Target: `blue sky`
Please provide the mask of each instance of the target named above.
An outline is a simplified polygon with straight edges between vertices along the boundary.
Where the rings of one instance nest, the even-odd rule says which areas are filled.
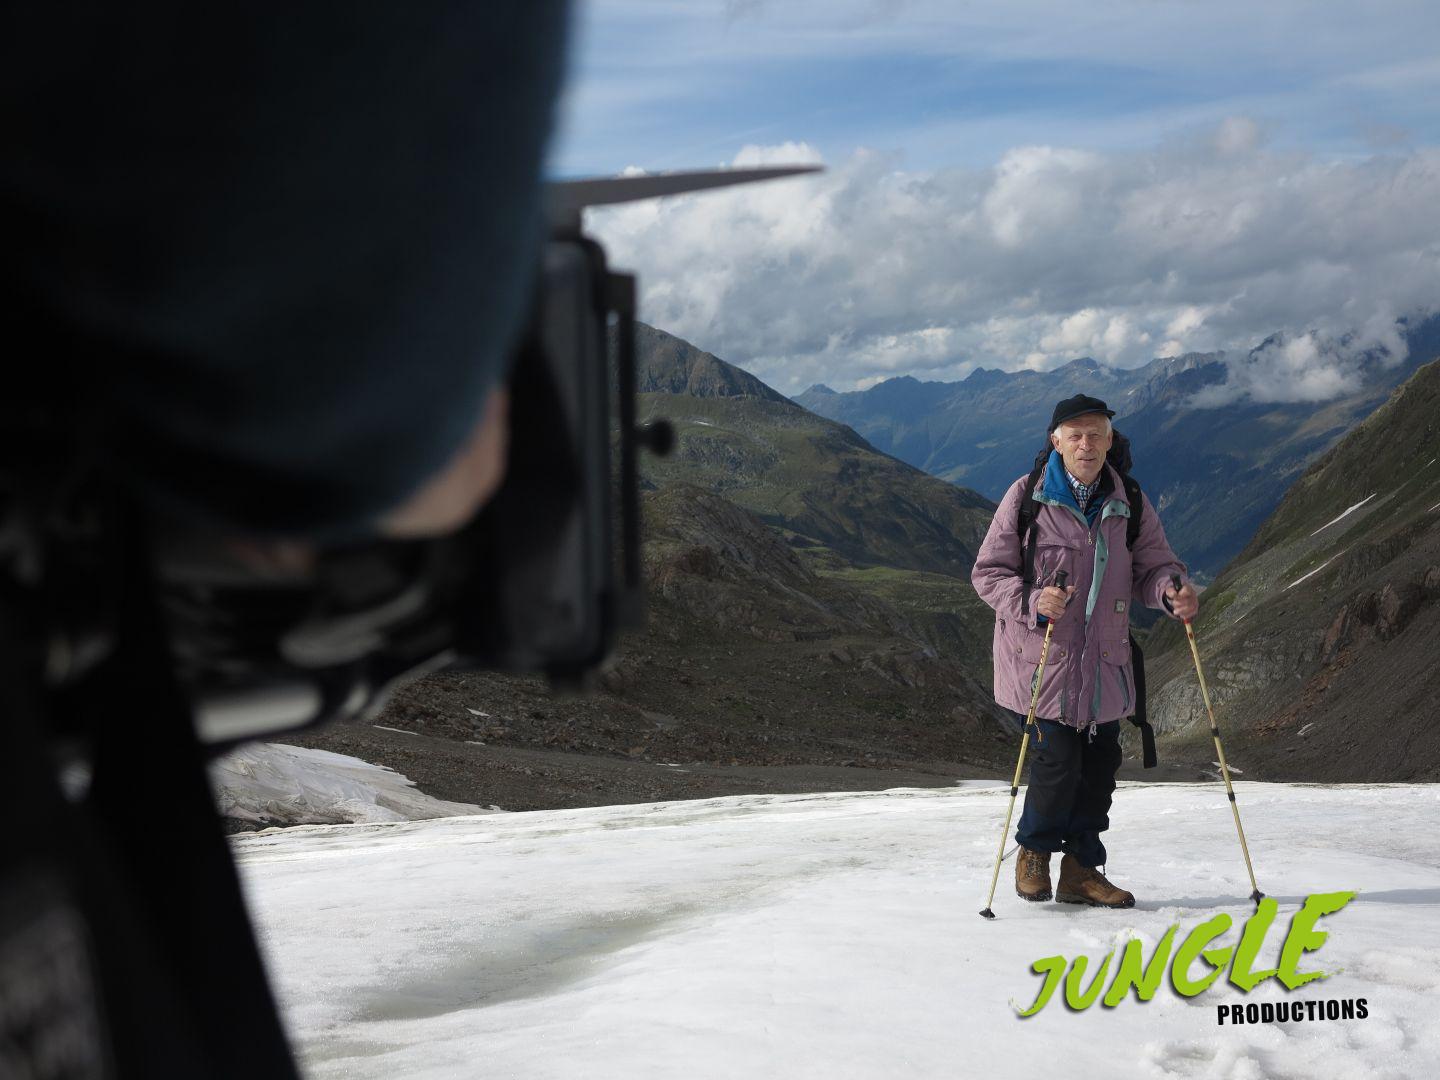
[[[573,73],[553,167],[567,175],[613,172],[630,165],[656,170],[714,164],[748,142],[806,142],[832,158],[862,147],[901,154],[909,168],[988,165],[1013,145],[1036,142],[1129,150],[1239,113],[1260,119],[1293,143],[1336,156],[1370,153],[1380,144],[1435,143],[1440,132],[1440,4],[1431,2],[1313,3],[1161,3],[854,3],[591,0],[578,6]]]
[[[814,374],[842,389],[902,373],[951,378],[983,365],[1052,367],[1072,352],[1127,366],[1174,349],[1245,348],[1274,332],[1326,334],[1368,325],[1376,342],[1397,316],[1426,308],[1440,292],[1432,228],[1413,219],[1440,189],[1434,152],[1440,144],[1440,3],[1392,0],[1363,4],[1154,0],[976,3],[911,0],[593,0],[578,7],[572,69],[550,171],[567,176],[709,167],[746,161],[819,160],[831,171],[808,188],[816,208],[784,186],[681,200],[678,207],[593,214],[591,226],[641,273],[644,315],[792,391]],[[908,288],[881,305],[866,265],[879,257]],[[704,274],[666,251],[706,243]],[[1395,290],[1343,282],[1378,273],[1408,279]],[[750,302],[792,282],[793,309]],[[942,251],[935,233],[972,249],[972,261]],[[854,236],[848,269],[846,248],[827,235],[840,228]],[[1351,228],[1333,222],[1337,211],[1365,219]],[[1289,294],[1302,285],[1315,293],[1311,306]],[[1061,261],[1037,266],[1036,255],[1048,249]],[[1186,232],[1188,222],[1204,219],[1211,231]],[[1129,281],[1113,267],[1134,262]]]

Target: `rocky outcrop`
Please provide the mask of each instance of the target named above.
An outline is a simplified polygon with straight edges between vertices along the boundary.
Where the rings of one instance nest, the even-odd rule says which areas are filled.
[[[1288,630],[1266,631],[1215,654],[1208,654],[1201,644],[1201,659],[1212,704],[1218,716],[1228,714],[1231,706],[1256,690],[1293,683],[1297,674],[1313,663],[1318,653],[1318,646],[1306,628],[1295,627]],[[1158,733],[1182,733],[1209,726],[1203,698],[1187,645],[1182,659],[1186,665],[1179,674],[1148,695],[1151,721]]]
[[[1321,637],[1319,659],[1321,664],[1332,664],[1349,648],[1369,637],[1385,643],[1398,636],[1408,627],[1424,605],[1440,599],[1440,566],[1431,566],[1401,579],[1385,583],[1379,590],[1361,592],[1343,604]]]

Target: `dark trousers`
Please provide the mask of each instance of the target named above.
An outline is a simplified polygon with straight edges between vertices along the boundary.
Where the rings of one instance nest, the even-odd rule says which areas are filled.
[[[1092,738],[1089,728],[1078,730],[1055,721],[1036,718],[1038,734],[1031,734],[1028,753],[1030,764],[1024,807],[1015,838],[1024,847],[1035,851],[1071,853],[1086,868],[1104,865],[1107,853],[1099,835],[1109,827],[1108,815],[1115,786],[1115,775],[1122,761],[1118,721],[1098,724]],[[1015,717],[1023,725],[1024,716]]]

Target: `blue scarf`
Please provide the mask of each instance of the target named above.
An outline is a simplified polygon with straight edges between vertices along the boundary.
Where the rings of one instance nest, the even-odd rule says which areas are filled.
[[[1106,500],[1102,494],[1101,485],[1096,488],[1083,511],[1080,506],[1061,455],[1058,450],[1052,450],[1048,461],[1044,484],[1044,492],[1051,498],[1059,502],[1067,503],[1084,516],[1088,524],[1094,524]],[[1097,481],[1104,480],[1104,467]]]

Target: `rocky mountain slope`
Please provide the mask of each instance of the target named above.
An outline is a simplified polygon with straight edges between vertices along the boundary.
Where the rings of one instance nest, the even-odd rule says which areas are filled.
[[[811,414],[740,370],[661,331],[641,326],[639,344],[640,416],[669,418],[678,433],[673,455],[644,461],[645,566],[649,590],[648,628],[625,642],[596,694],[581,698],[553,699],[538,680],[483,673],[435,674],[401,691],[375,727],[338,727],[293,740],[394,766],[440,797],[516,809],[757,791],[907,785],[1004,772],[1015,748],[988,693],[992,615],[969,586],[968,573],[994,508],[988,500],[876,451],[847,427]]]
[[[1290,488],[1244,549],[1205,593],[1195,629],[1228,754],[1252,779],[1361,780],[1440,780],[1440,727],[1434,722],[1440,695],[1440,457],[1440,367],[1440,360],[1422,367],[1389,400],[1316,461]],[[1179,743],[1203,743],[1209,736],[1188,647],[1181,628],[1167,621],[1157,627],[1148,645],[1152,720]]]
[[[638,411],[642,417],[666,416],[676,428],[677,449],[669,458],[645,462],[646,477],[655,486],[680,481],[707,487],[779,530],[793,546],[829,550],[854,566],[887,566],[966,578],[993,511],[994,503],[970,490],[946,483],[871,447],[850,428],[811,413],[744,372],[664,332],[641,325],[639,349],[641,397]]]

